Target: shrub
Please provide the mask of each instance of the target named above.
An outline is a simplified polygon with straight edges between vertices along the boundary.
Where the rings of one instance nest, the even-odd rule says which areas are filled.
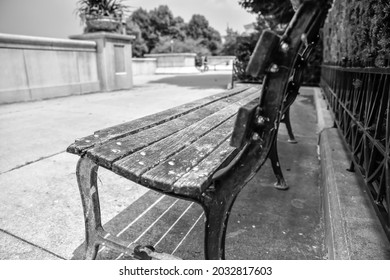
[[[379,67],[388,66],[388,62],[390,51],[390,2],[387,0],[335,0],[324,28],[324,63],[339,64],[354,66],[375,66]]]

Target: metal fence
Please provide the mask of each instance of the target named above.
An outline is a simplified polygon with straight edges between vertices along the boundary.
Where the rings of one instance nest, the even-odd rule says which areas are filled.
[[[390,101],[390,68],[362,68],[354,67],[322,66],[321,83],[336,123],[348,146],[352,155],[351,171],[357,171],[364,179],[375,209],[389,239],[390,239],[390,217],[389,213],[390,203]]]

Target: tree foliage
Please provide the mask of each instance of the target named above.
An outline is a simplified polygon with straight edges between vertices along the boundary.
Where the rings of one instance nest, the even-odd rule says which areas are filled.
[[[135,35],[136,39],[133,45],[133,56],[140,57],[149,52],[150,49],[154,48],[154,47],[158,41],[158,37],[154,35],[154,31],[151,25],[149,14],[146,10],[140,8],[135,11],[132,14],[126,21],[126,32],[129,34]]]
[[[149,12],[150,23],[152,28],[154,29],[154,32],[160,36],[166,36],[170,35],[170,29],[171,27],[174,23],[174,19],[173,15],[168,6],[164,5],[160,5],[160,6],[156,8]]]
[[[201,37],[205,37],[208,27],[209,29],[209,24],[208,20],[202,15],[196,14],[194,15],[193,15],[188,24],[187,29],[187,35],[193,38],[193,39],[197,39]]]
[[[267,29],[271,29],[277,33],[282,33],[294,14],[294,11],[303,0],[241,0],[240,3],[242,7],[250,11],[258,14],[256,28],[259,32],[245,38],[238,37],[235,52],[238,61],[236,65],[246,66],[262,31]],[[304,73],[304,84],[316,84],[319,82],[320,70],[320,66],[322,62],[322,48],[320,44],[313,53],[307,64],[307,68]],[[246,77],[244,72],[242,69],[239,79],[250,79],[250,77]]]
[[[142,56],[146,53],[152,53],[171,52],[172,50],[176,52],[194,52],[205,55],[216,54],[221,50],[221,37],[218,31],[211,27],[207,19],[202,15],[193,15],[189,23],[185,23],[182,17],[175,17],[168,6],[164,5],[160,6],[148,12],[140,8],[134,12],[127,21],[127,33],[136,35],[137,39],[134,43],[133,55],[138,57]]]
[[[247,63],[252,52],[263,30],[270,29],[279,32],[282,30],[289,21],[294,13],[294,11],[289,0],[240,0],[239,4],[248,11],[257,14],[257,21],[255,25],[256,32],[247,36],[241,36],[228,28],[227,33],[226,40],[221,52],[226,55],[235,55],[237,59],[245,63]]]
[[[240,36],[238,32],[233,30],[233,29],[228,27],[226,31],[225,41],[222,47],[220,54],[223,55],[235,55],[235,53],[238,37]]]
[[[389,63],[390,43],[390,4],[389,0],[333,0],[333,7],[328,16],[327,21],[323,29],[324,47],[324,61],[328,63],[346,63],[357,66],[368,65],[372,64],[379,67],[385,66]],[[273,20],[280,23],[287,23],[293,13],[292,7],[289,0],[240,0],[240,4],[246,9],[253,12],[259,13],[259,23],[262,21],[268,24]],[[299,2],[301,1],[295,0],[292,2]]]
[[[263,30],[271,29],[277,32],[282,32],[283,29],[293,16],[294,10],[289,0],[240,0],[239,3],[242,7],[251,12],[257,14],[257,21],[255,27],[257,31],[249,36],[238,36],[236,39],[236,43],[234,47],[232,45],[231,49],[234,49],[234,54],[237,58],[239,65],[246,66],[258,40]]]
[[[191,18],[187,26],[187,30],[186,35],[191,38],[195,40],[199,40],[200,44],[205,47],[209,50],[211,54],[217,54],[221,47],[221,37],[219,32],[210,26],[208,20],[202,15],[194,14]]]
[[[189,52],[196,53],[201,56],[209,55],[210,53],[209,49],[202,45],[201,43],[201,39],[196,40],[191,38],[186,38],[186,40],[184,41],[177,40],[173,40],[168,36],[164,36],[166,37],[162,37],[156,46],[151,52],[154,53],[167,53],[171,52],[180,53],[187,53]]]
[[[250,11],[261,15],[264,17],[279,23],[284,24],[288,23],[293,15],[294,15],[294,11],[292,6],[289,0],[240,0],[239,2],[241,6]]]

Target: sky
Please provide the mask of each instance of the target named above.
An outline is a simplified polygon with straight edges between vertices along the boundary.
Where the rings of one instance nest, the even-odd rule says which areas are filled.
[[[71,35],[81,34],[83,29],[80,21],[74,13],[78,0],[0,0],[0,33],[14,34],[56,38],[67,38]],[[149,11],[161,5],[168,5],[175,17],[180,15],[187,23],[193,14],[199,14],[204,15],[209,22],[209,25],[219,31],[221,35],[225,35],[227,26],[231,27],[234,31],[244,32],[244,25],[255,21],[255,15],[249,13],[242,8],[238,3],[239,0],[124,0],[134,10],[140,7]]]

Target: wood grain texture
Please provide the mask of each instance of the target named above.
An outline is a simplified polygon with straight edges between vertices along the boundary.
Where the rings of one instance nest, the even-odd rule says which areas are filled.
[[[236,148],[230,146],[230,141],[231,140],[227,139],[216,149],[207,157],[205,158],[196,166],[174,183],[173,188],[173,193],[188,196],[199,196],[208,186],[211,182],[212,176],[225,161],[230,158],[230,157]]]
[[[249,87],[243,86],[201,99],[172,108],[165,111],[154,114],[138,119],[97,131],[94,134],[78,139],[67,148],[67,152],[79,155],[83,155],[87,149],[111,140],[119,139],[118,138],[133,134],[159,124],[179,117],[183,115],[217,101],[241,93]]]
[[[186,148],[150,170],[141,176],[141,180],[142,184],[160,188],[165,191],[172,190],[172,185],[185,174],[187,173],[217,148],[218,146],[229,138],[231,134],[234,121],[234,116]]]
[[[230,105],[254,94],[252,93],[257,91],[252,89],[244,91],[239,94],[222,99],[196,110],[169,121],[123,138],[119,138],[113,141],[108,142],[91,149],[87,150],[87,156],[95,162],[106,168],[111,169],[112,163],[163,139],[204,119],[209,116],[218,112]]]
[[[178,132],[124,158],[113,163],[112,168],[114,172],[132,180],[142,183],[140,180],[141,175],[172,156],[176,154],[196,141],[235,115],[240,107],[259,96],[256,92],[248,97],[242,99],[188,127]],[[173,167],[176,163],[172,161],[171,164]],[[218,165],[218,162],[214,161],[214,165]]]

